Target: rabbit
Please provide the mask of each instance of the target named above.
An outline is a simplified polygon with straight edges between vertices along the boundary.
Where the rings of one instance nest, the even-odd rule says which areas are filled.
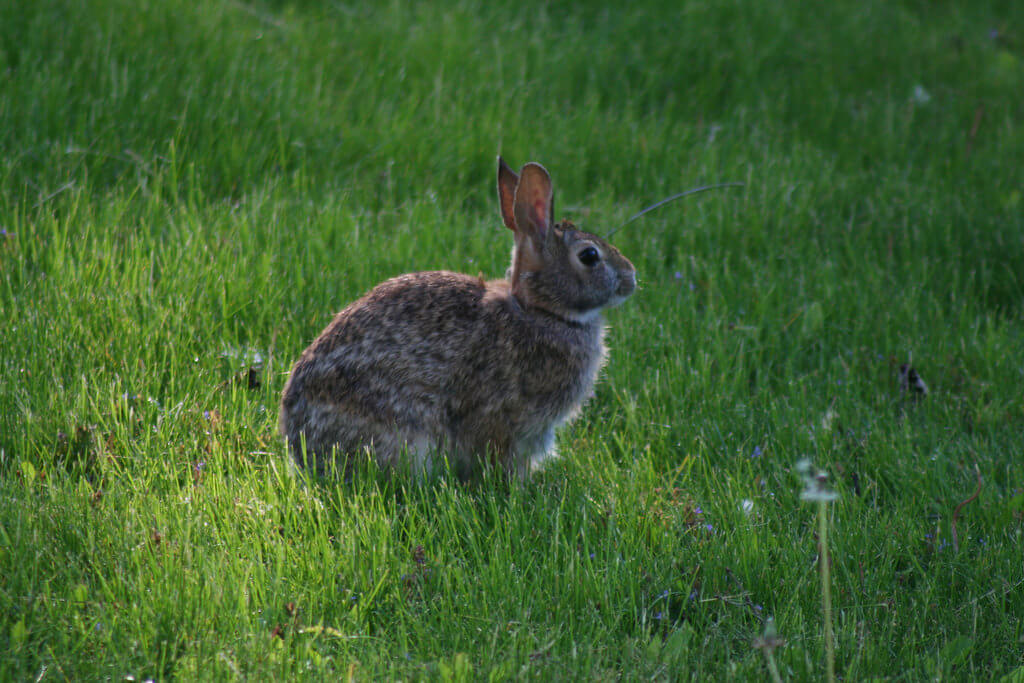
[[[460,478],[471,478],[494,466],[523,481],[545,460],[556,455],[554,430],[574,418],[593,393],[594,382],[606,358],[601,310],[620,304],[634,292],[637,283],[634,265],[603,238],[579,230],[568,220],[555,224],[552,183],[546,168],[535,162],[524,164],[518,176],[499,156],[497,181],[501,218],[514,235],[511,265],[504,280],[490,280],[447,271],[407,273],[386,281],[341,311],[297,360],[283,389],[279,426],[297,465],[313,468],[321,475],[336,468],[350,475],[353,456],[368,451],[384,470],[407,465],[427,472],[443,456]]]

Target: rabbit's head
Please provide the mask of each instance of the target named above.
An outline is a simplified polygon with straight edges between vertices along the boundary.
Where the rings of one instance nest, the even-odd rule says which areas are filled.
[[[622,303],[636,289],[635,267],[612,245],[598,236],[578,230],[566,220],[555,225],[552,183],[549,174],[539,163],[526,163],[517,176],[499,156],[498,173],[498,191],[502,218],[505,225],[514,232],[514,247],[508,277],[513,295],[523,306],[541,309],[574,322],[587,322],[595,318],[602,309]]]

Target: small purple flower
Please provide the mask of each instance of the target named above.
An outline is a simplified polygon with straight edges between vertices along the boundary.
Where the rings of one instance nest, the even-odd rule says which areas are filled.
[[[692,281],[691,283],[690,281],[689,286],[690,291],[694,291],[698,288],[696,286]]]
[[[990,40],[997,40],[999,37],[999,30],[995,28],[994,28],[989,31],[988,36]]]
[[[692,601],[696,601],[699,596],[699,592],[697,589],[693,589],[689,595],[689,600]]]
[[[675,280],[680,280],[683,278],[683,274],[679,271],[675,271],[674,276]]]
[[[710,523],[705,524],[706,531],[713,532],[714,530],[714,526]]]
[[[704,513],[701,507],[700,506],[696,506],[694,510],[695,514],[699,515]]]
[[[760,446],[756,444],[750,457],[753,458],[757,458],[761,456],[762,454],[762,450]]]
[[[593,553],[593,552],[589,554],[589,558],[592,559],[594,559],[596,555],[596,553]]]
[[[756,604],[753,607],[755,611],[760,612],[764,609],[763,608],[762,605]]]
[[[206,464],[205,461],[200,461],[196,463],[194,468],[196,473],[199,473],[204,469]]]
[[[661,620],[663,617],[663,613],[660,611],[654,615],[654,619],[657,620]]]
[[[659,598],[662,599],[666,599],[670,596],[670,591],[666,589],[660,594]]]
[[[210,418],[210,412],[209,410],[205,410],[203,414],[204,418],[205,419],[209,420]]]

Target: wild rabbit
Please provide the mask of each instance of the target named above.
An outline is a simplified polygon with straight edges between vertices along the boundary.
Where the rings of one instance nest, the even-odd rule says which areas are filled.
[[[636,288],[635,268],[617,249],[598,236],[580,231],[567,221],[554,224],[552,183],[548,173],[539,163],[526,163],[518,176],[498,158],[498,192],[502,220],[515,235],[511,266],[504,280],[485,281],[477,277],[445,271],[410,273],[388,280],[342,310],[298,359],[283,390],[279,425],[297,463],[322,473],[334,466],[348,472],[352,456],[368,450],[382,467],[409,466],[429,469],[435,458],[446,457],[459,476],[473,477],[489,464],[524,479],[539,462],[555,455],[554,429],[573,418],[590,395],[606,354],[601,310],[622,303]]]

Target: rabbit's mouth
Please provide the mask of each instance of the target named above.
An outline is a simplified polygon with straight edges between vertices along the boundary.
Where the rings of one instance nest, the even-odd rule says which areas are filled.
[[[616,294],[610,298],[605,308],[611,308],[615,307],[619,305],[629,298],[628,294],[624,295]]]
[[[618,288],[609,305],[614,306],[619,304],[631,295],[635,291],[637,284],[636,275],[635,271],[630,271],[626,274],[621,276]]]
[[[616,307],[628,299],[635,290],[636,286],[635,281],[628,286],[620,286],[616,294],[611,297],[605,307],[608,308]]]

